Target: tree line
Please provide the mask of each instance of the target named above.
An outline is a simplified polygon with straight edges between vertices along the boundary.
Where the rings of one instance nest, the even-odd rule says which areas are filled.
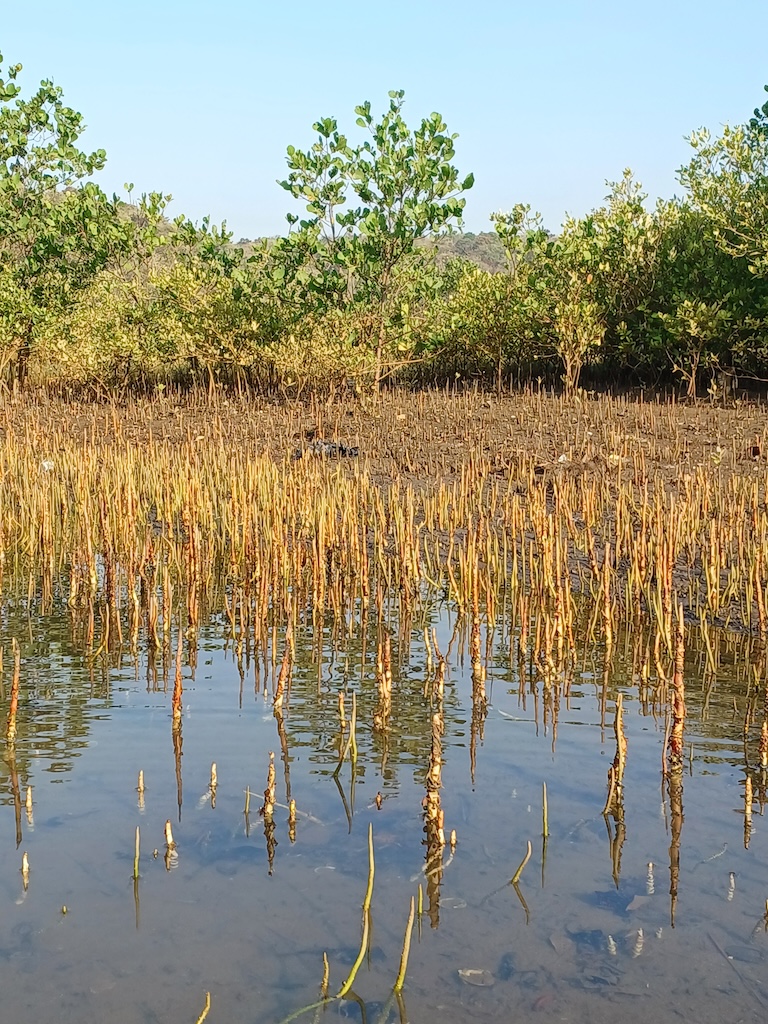
[[[584,382],[678,387],[691,396],[705,386],[715,396],[739,379],[768,379],[768,102],[741,125],[690,134],[691,161],[678,172],[683,195],[649,205],[640,185],[628,170],[610,189],[603,205],[552,234],[526,203],[490,217],[504,258],[501,267],[483,268],[452,244],[450,258],[438,258],[439,239],[460,231],[466,194],[474,181],[455,167],[455,138],[437,112],[410,129],[405,120],[403,91],[390,92],[385,112],[375,116],[368,101],[355,109],[356,139],[347,136],[332,117],[314,123],[315,141],[306,151],[289,146],[283,188],[301,213],[289,213],[286,235],[245,245],[234,244],[226,226],[167,217],[168,194],[109,196],[91,179],[105,165],[106,153],[80,149],[83,115],[66,106],[61,89],[48,80],[27,96],[20,86],[21,65],[4,65],[0,55],[0,380],[11,389],[31,382],[66,392],[102,393],[205,381],[298,395],[310,389],[377,388],[392,380],[420,384],[475,381],[501,388],[538,379],[572,390]]]

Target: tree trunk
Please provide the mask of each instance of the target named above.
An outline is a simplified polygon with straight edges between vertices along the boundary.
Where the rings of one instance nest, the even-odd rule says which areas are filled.
[[[565,393],[568,397],[572,396],[577,389],[583,362],[582,359],[574,355],[566,355],[563,357],[564,363],[564,374],[563,378],[565,387]]]
[[[374,392],[379,394],[384,372],[384,352],[386,341],[386,300],[388,292],[388,272],[385,272],[382,278],[379,300],[379,319],[375,363],[375,369]]]
[[[697,396],[697,379],[698,371],[701,355],[701,351],[696,351],[691,359],[691,368],[686,397],[691,400],[695,400]]]
[[[385,326],[383,315],[382,315],[379,326],[377,341],[375,360],[375,369],[374,390],[377,395],[380,391],[381,382],[383,375],[383,355],[386,337]]]
[[[32,348],[33,332],[33,325],[30,320],[26,325],[17,353],[16,378],[16,385],[19,390],[23,390],[28,374],[28,368],[29,360]]]

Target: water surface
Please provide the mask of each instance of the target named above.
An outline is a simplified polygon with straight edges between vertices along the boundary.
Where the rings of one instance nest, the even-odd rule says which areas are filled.
[[[0,761],[0,977],[6,1018],[20,1022],[195,1022],[210,990],[212,1022],[276,1022],[316,1000],[327,951],[332,993],[339,989],[359,948],[369,822],[373,827],[376,867],[370,948],[349,998],[326,1006],[328,1019],[382,1020],[397,969],[410,900],[422,883],[425,909],[414,932],[403,998],[409,1021],[506,1021],[535,1015],[543,1021],[745,1020],[765,1020],[768,937],[764,925],[768,856],[758,752],[759,721],[748,733],[747,753],[754,785],[753,831],[744,845],[745,717],[750,676],[743,643],[724,650],[719,678],[706,680],[693,644],[687,662],[687,760],[673,796],[661,775],[665,708],[651,699],[655,679],[639,680],[632,635],[623,633],[607,661],[604,649],[584,641],[576,653],[569,695],[557,701],[502,627],[488,649],[485,715],[473,708],[469,659],[448,610],[433,606],[406,635],[391,621],[394,688],[390,730],[375,733],[375,628],[367,638],[301,627],[290,696],[280,719],[272,713],[272,669],[226,638],[225,621],[213,619],[198,634],[194,669],[185,646],[182,732],[172,732],[173,653],[85,653],[67,608],[43,617],[6,604],[0,624],[5,663],[3,713],[7,710],[14,636],[21,645],[21,693],[17,740]],[[427,618],[447,655],[441,800],[447,833],[457,830],[456,852],[445,846],[440,878],[425,879],[424,799],[434,706],[424,687],[429,676],[423,639]],[[612,714],[622,692],[628,749],[621,816],[602,815],[615,745]],[[348,758],[334,777],[341,746],[338,689],[356,693],[358,755],[354,777]],[[275,752],[277,803],[271,837],[259,815],[271,751]],[[135,827],[141,830],[140,880],[132,881]],[[509,884],[530,840],[533,852],[516,889]],[[542,841],[542,783],[548,786],[549,839]],[[165,819],[171,819],[177,850],[165,858]],[[298,806],[295,834],[288,827],[289,798]],[[31,866],[26,890],[20,869],[25,851]],[[209,788],[211,763],[218,767],[215,799]],[[145,773],[143,807],[136,789],[139,769]],[[28,785],[34,794],[32,816],[23,807]],[[249,819],[244,816],[246,786],[252,791]]]

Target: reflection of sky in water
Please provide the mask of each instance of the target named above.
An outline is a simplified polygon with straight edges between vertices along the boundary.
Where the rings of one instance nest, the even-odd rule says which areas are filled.
[[[292,692],[283,717],[288,769],[263,679],[222,640],[220,626],[201,631],[196,671],[184,668],[181,817],[170,713],[174,659],[148,673],[147,658],[85,658],[77,651],[67,613],[40,622],[5,610],[1,621],[6,709],[12,669],[11,636],[22,645],[21,695],[15,756],[0,760],[0,973],[8,1019],[73,1021],[195,1020],[210,988],[216,1020],[273,1021],[314,1000],[322,974],[322,953],[328,951],[332,989],[338,989],[356,953],[367,867],[366,832],[373,821],[376,851],[372,950],[354,985],[373,1021],[386,1002],[397,970],[408,902],[425,876],[421,804],[430,739],[422,622],[411,631],[408,656],[395,630],[392,645],[394,680],[392,728],[387,739],[373,732],[375,631],[368,636],[364,661],[358,635],[332,649],[333,632],[325,630],[321,665],[312,656],[318,639],[299,629]],[[762,1020],[768,937],[760,924],[765,901],[766,829],[756,801],[749,850],[743,845],[743,724],[749,667],[735,649],[714,686],[702,680],[693,650],[688,663],[686,755],[676,928],[670,929],[670,807],[660,779],[664,711],[641,702],[633,669],[633,637],[619,637],[604,703],[602,650],[579,651],[570,697],[561,699],[556,733],[525,665],[522,688],[515,646],[510,660],[508,638],[498,637],[486,685],[490,707],[476,741],[474,785],[470,773],[472,714],[467,642],[447,616],[436,623],[439,646],[448,653],[442,803],[447,831],[455,827],[460,842],[442,877],[438,929],[426,914],[413,943],[405,995],[410,1020],[502,1020],[535,1012],[541,1020],[665,1020],[677,1015],[699,1021]],[[611,844],[617,825],[603,818],[607,772],[614,755],[613,715],[617,685],[623,691],[628,749],[618,887]],[[333,778],[339,756],[338,689],[344,682],[357,693],[359,757],[354,787],[348,760]],[[271,749],[277,773],[274,870],[270,877],[260,808]],[[135,826],[142,835],[139,929],[131,877]],[[179,859],[169,872],[163,862],[165,818],[172,818]],[[548,786],[550,836],[542,864],[541,790]],[[523,903],[509,883],[530,839],[534,853],[519,882]],[[327,1011],[333,1016],[361,1020],[360,1005],[349,999]],[[287,832],[288,791],[299,807],[295,843]],[[215,809],[207,787],[213,760],[219,777]],[[32,867],[26,894],[19,869],[25,849]],[[28,784],[35,795],[31,825],[22,806]],[[748,749],[756,762],[761,704]],[[144,809],[138,808],[137,774],[145,774]],[[248,829],[243,814],[246,786],[252,791]],[[17,801],[23,840],[16,846]]]

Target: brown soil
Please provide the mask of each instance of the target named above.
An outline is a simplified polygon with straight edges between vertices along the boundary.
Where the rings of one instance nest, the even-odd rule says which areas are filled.
[[[374,476],[383,480],[399,477],[423,486],[455,477],[468,462],[481,463],[491,475],[515,477],[533,464],[540,475],[601,473],[610,466],[613,475],[639,484],[661,478],[672,488],[686,475],[757,476],[768,467],[768,418],[764,404],[737,403],[725,408],[708,404],[686,405],[606,398],[569,400],[547,395],[515,395],[499,399],[477,393],[455,396],[432,392],[387,394],[377,401],[353,401],[331,405],[275,404],[216,395],[213,400],[199,394],[176,400],[170,397],[118,405],[69,403],[38,398],[6,401],[0,408],[0,438],[9,432],[40,445],[39,426],[48,422],[74,441],[100,445],[146,445],[150,438],[172,445],[214,439],[280,460],[289,460],[314,437],[356,446]]]

